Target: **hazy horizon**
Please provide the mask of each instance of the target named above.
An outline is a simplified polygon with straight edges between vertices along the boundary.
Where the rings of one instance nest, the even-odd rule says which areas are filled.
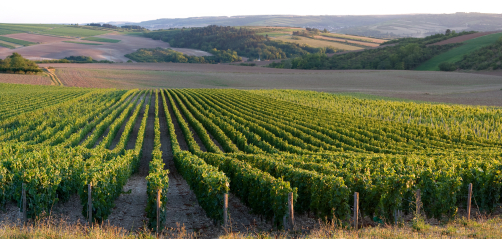
[[[113,1],[102,1],[92,0],[76,5],[69,5],[67,1],[60,0],[40,1],[29,0],[22,3],[23,7],[19,8],[19,3],[10,1],[3,3],[0,19],[0,23],[51,23],[60,24],[100,22],[138,22],[159,19],[224,16],[275,15],[300,15],[304,16],[333,15],[396,15],[419,14],[450,14],[458,12],[474,12],[492,14],[502,14],[502,3],[493,3],[493,1],[480,0],[475,4],[459,3],[425,0],[412,6],[395,0],[377,1],[360,0],[355,3],[351,2],[328,2],[316,0],[310,1],[306,4],[287,2],[258,0],[238,4],[234,1],[224,0],[213,2],[199,0],[191,1],[188,6],[182,2],[172,2],[142,1],[140,5]],[[18,7],[19,11],[12,11]]]

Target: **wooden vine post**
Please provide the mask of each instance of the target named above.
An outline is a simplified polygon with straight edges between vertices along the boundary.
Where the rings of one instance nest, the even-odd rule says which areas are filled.
[[[356,192],[354,194],[354,229],[357,230],[358,228],[358,219],[359,203],[359,194],[360,193]]]
[[[89,226],[92,226],[92,183],[91,181],[88,185],[88,214],[88,218]]]
[[[416,194],[416,214],[419,215],[420,215],[420,210],[421,196],[420,191],[421,193],[420,189],[417,189]]]
[[[288,195],[288,200],[289,218],[289,228],[292,230],[294,230],[295,225],[294,220],[294,213],[293,196],[293,192],[290,192]]]
[[[158,189],[157,194],[157,200],[156,207],[157,205],[156,212],[157,212],[156,214],[157,218],[156,223],[156,231],[157,235],[159,233],[160,221],[160,216],[161,200],[161,195],[162,189]]]
[[[467,220],[470,220],[471,208],[472,189],[472,183],[470,183],[468,187],[468,191],[467,206]]]
[[[22,183],[22,215],[23,224],[27,223],[27,208],[26,191],[26,187],[25,183]]]
[[[227,228],[228,226],[228,193],[225,193],[224,196],[223,201],[224,199],[223,204],[223,217],[224,221],[223,219],[224,227]]]

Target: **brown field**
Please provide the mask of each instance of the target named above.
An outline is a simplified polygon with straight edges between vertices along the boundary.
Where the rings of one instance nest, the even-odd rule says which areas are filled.
[[[32,42],[43,44],[46,43],[56,42],[67,41],[68,39],[69,38],[58,37],[43,35],[36,34],[22,33],[19,33],[15,34],[3,35],[6,37],[22,40]]]
[[[11,74],[6,74],[0,73],[0,83],[8,83],[21,84],[42,85],[51,85],[52,82],[50,78],[44,74],[43,76],[42,74],[36,75],[31,75]]]
[[[108,60],[118,62],[125,62],[129,59],[123,56],[142,48],[154,48],[159,47],[166,48],[170,48],[169,43],[148,38],[126,35],[111,34],[101,35],[98,37],[121,40],[119,43],[107,43],[87,41],[73,39],[70,41],[93,43],[97,43],[102,45],[88,45],[62,42],[70,40],[66,38],[52,37],[48,36],[22,33],[24,34],[16,34],[18,39],[44,43],[16,49],[0,48],[0,58],[4,58],[14,52],[16,52],[29,59],[34,60],[43,60],[60,59],[71,56],[89,56],[97,60]],[[212,55],[199,50],[180,48],[171,48],[188,55],[203,56]]]
[[[502,106],[502,76],[453,72],[392,71],[364,70],[351,70],[341,71],[321,70],[317,71],[307,70],[295,70],[215,64],[151,63],[147,64],[137,63],[131,64],[41,64],[41,66],[52,66],[56,68],[56,74],[63,84],[70,86],[89,87],[110,87],[126,89],[137,88],[225,88],[248,89],[298,89],[331,92],[358,92],[377,95],[426,101],[478,105],[487,105]]]
[[[492,31],[490,32],[481,32],[455,37],[442,41],[432,44],[430,45],[442,45],[456,43],[460,43],[465,41],[483,36],[488,35],[495,33],[502,32],[500,31]]]
[[[322,39],[331,41],[346,42],[361,45],[371,47],[376,47],[380,46],[380,44],[368,42],[358,41],[346,39],[329,37],[323,36],[315,36],[316,39]]]

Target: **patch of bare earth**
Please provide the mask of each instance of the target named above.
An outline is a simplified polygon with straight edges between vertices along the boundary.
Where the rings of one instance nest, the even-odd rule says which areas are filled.
[[[465,35],[460,36],[451,38],[446,40],[431,44],[429,45],[442,45],[456,43],[461,43],[465,41],[469,40],[483,36],[501,32],[502,31],[491,31],[487,32],[481,32]]]
[[[53,83],[52,82],[49,76],[38,74],[40,75],[35,75],[13,74],[8,74],[0,73],[0,83],[22,84],[39,85],[50,85]]]

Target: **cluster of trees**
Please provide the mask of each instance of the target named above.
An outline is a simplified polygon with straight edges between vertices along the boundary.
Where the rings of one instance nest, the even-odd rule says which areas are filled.
[[[96,60],[91,57],[87,56],[69,56],[71,57],[66,57],[62,59],[53,60],[49,60],[35,61],[38,63],[113,63],[113,61],[105,60]]]
[[[228,51],[223,50],[219,50],[213,49],[209,51],[214,56],[189,56],[171,49],[155,48],[150,49],[140,49],[133,53],[125,55],[128,58],[137,62],[166,62],[189,63],[214,63],[233,62],[242,60],[237,54],[237,52],[228,50]]]
[[[42,71],[35,62],[29,60],[24,58],[19,54],[17,53],[13,53],[12,55],[7,57],[3,60],[0,59],[0,72],[8,73],[25,74],[30,74],[34,73],[43,72]]]
[[[502,69],[502,37],[493,44],[488,46],[487,46],[463,56],[462,60],[457,62],[453,63],[444,62],[439,65],[440,70],[445,71],[454,71],[458,69],[469,70],[493,70]]]
[[[136,25],[123,25],[125,26],[121,26],[121,28],[126,29],[140,30],[144,30],[146,28]]]
[[[101,27],[105,28],[118,29],[118,27],[114,25],[108,24],[107,24],[91,23],[86,25],[89,26]]]
[[[145,34],[145,36],[158,40],[169,42],[171,46],[178,47],[200,49],[206,51],[226,49],[237,52],[238,55],[245,56],[254,59],[282,59],[300,56],[311,53],[317,53],[320,49],[293,43],[271,41],[266,37],[261,35],[257,35],[255,31],[245,28],[226,27],[212,25],[200,28],[165,30],[153,31]]]
[[[447,51],[452,48],[461,44],[451,44],[439,46],[427,46],[423,44],[413,43],[403,44],[381,48],[343,54],[330,57],[323,53],[311,54],[286,60],[279,63],[273,63],[268,66],[278,68],[307,69],[379,69],[383,70],[387,69],[404,70],[408,70],[413,69],[434,56]]]
[[[450,29],[449,29],[444,33],[446,34],[437,34],[425,37],[426,38],[414,38],[410,37],[406,38],[400,38],[392,40],[386,42],[381,44],[382,45],[398,44],[411,43],[415,43],[424,44],[426,45],[431,44],[445,40],[455,37],[464,35],[476,33],[476,31],[464,31],[457,33],[454,31],[450,31]]]

